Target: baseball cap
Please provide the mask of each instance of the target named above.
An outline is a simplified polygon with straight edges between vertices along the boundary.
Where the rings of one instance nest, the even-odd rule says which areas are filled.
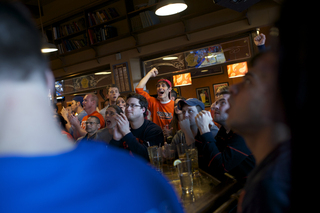
[[[81,106],[83,106],[83,97],[81,96],[76,96],[71,100],[75,100],[76,102],[80,102]]]
[[[181,110],[182,110],[182,105],[185,104],[189,105],[190,106],[197,106],[197,105],[201,107],[202,111],[203,109],[204,111],[205,107],[204,103],[199,100],[195,98],[190,98],[186,100],[180,100],[178,103],[178,109]]]
[[[172,88],[172,85],[170,81],[166,79],[162,79],[158,80],[157,84],[160,82],[164,82],[168,84],[170,89],[171,86]],[[169,95],[169,99],[171,99],[171,92],[169,92],[168,97]]]
[[[160,79],[160,81],[159,79],[157,83],[161,82],[165,82],[170,86],[168,87],[172,87],[172,85],[170,81],[166,79]]]

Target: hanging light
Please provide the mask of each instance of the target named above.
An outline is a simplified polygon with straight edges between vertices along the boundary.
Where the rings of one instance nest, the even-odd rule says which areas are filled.
[[[58,48],[56,47],[57,46],[48,42],[46,37],[44,33],[42,19],[41,13],[40,0],[38,0],[39,15],[40,19],[42,34],[42,44],[41,51],[42,53],[46,53],[58,51]]]
[[[46,53],[53,52],[58,50],[56,46],[57,45],[51,44],[53,43],[48,43],[44,37],[43,38],[41,50],[42,53]]]
[[[155,12],[156,15],[161,16],[167,16],[179,13],[183,11],[188,7],[184,0],[164,0],[159,3]]]

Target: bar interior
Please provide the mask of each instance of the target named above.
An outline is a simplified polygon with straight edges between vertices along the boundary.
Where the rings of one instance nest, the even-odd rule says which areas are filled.
[[[228,0],[190,0],[178,1],[172,0],[171,4],[178,3],[184,7],[170,15],[161,9],[171,0],[41,0],[21,0],[30,10],[47,46],[56,47],[56,51],[44,53],[48,59],[55,78],[55,91],[50,91],[49,98],[57,108],[57,114],[62,114],[65,109],[76,116],[78,112],[72,112],[73,102],[78,95],[83,98],[88,94],[95,94],[98,98],[96,111],[107,110],[111,99],[108,86],[117,87],[120,96],[126,96],[135,92],[137,87],[148,74],[150,70],[157,69],[157,75],[148,79],[143,89],[151,97],[158,98],[158,84],[163,79],[170,81],[172,89],[182,101],[175,104],[183,110],[183,106],[199,101],[204,110],[213,114],[218,95],[218,88],[225,86],[229,87],[243,81],[243,77],[248,71],[248,62],[259,52],[259,48],[255,43],[255,38],[262,34],[266,36],[264,46],[268,47],[273,37],[277,37],[277,29],[272,26],[277,19],[280,7],[279,1],[273,0],[234,1]],[[200,156],[205,152],[198,146],[189,146],[184,139],[181,143],[187,147],[181,147],[173,142],[175,135],[164,135],[163,144],[151,146],[144,146],[148,153],[147,164],[164,176],[173,188],[182,204],[184,212],[234,212],[243,187],[244,181],[225,171],[223,177],[202,169]],[[153,111],[149,109],[146,118],[152,121]],[[128,103],[127,99],[126,107],[134,109],[136,103]],[[103,114],[106,128],[108,128],[108,122]],[[71,134],[75,142],[79,139]],[[110,115],[113,111],[104,111]],[[66,131],[70,133],[70,126]]]

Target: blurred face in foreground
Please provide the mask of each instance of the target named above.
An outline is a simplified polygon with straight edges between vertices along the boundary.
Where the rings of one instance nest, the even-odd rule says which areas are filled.
[[[226,111],[229,115],[226,122],[229,128],[236,130],[237,132],[247,134],[254,133],[276,121],[277,111],[279,112],[279,99],[277,99],[277,60],[276,56],[271,53],[266,53],[257,59],[253,66],[246,75],[241,83],[230,86],[230,96],[229,100],[230,108]]]

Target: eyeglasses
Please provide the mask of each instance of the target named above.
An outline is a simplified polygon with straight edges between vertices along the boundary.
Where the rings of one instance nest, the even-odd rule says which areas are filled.
[[[89,125],[96,124],[98,123],[94,122],[87,122],[84,124],[88,125],[91,124]]]
[[[126,108],[130,108],[129,107],[133,108],[137,107],[141,107],[141,105],[131,104],[126,104]]]

